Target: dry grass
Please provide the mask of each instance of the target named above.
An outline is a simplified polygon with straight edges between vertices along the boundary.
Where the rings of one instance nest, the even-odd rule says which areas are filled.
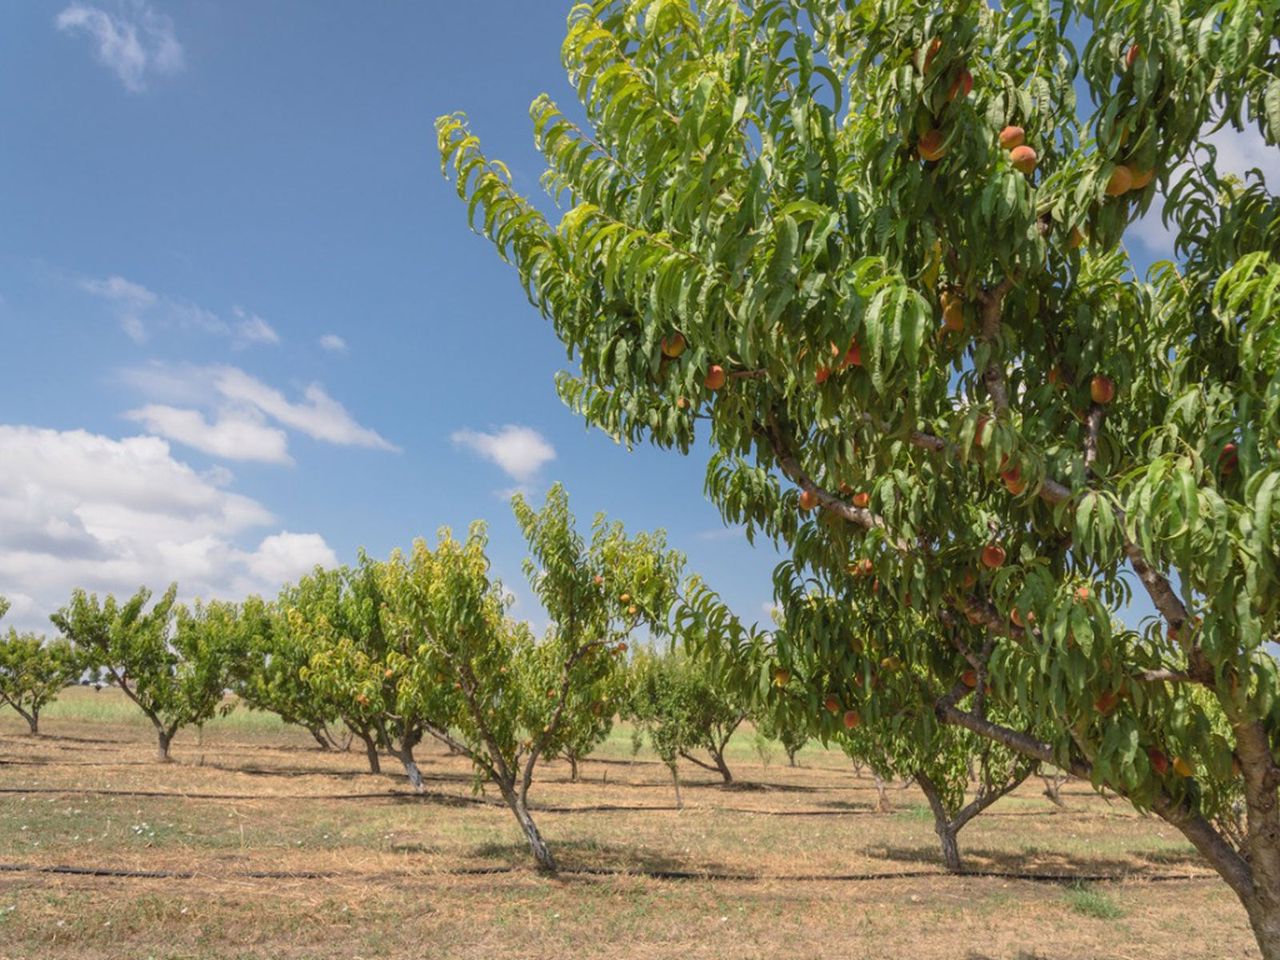
[[[1173,830],[1070,783],[1060,812],[1030,784],[974,822],[960,837],[970,870],[1124,878],[1082,885],[940,874],[932,825],[917,791],[894,789],[895,813],[874,814],[875,789],[838,755],[808,748],[794,770],[776,761],[762,768],[748,736],[740,737],[730,760],[743,783],[727,789],[701,770],[685,769],[686,810],[675,811],[665,769],[644,754],[632,761],[627,732],[619,729],[573,785],[565,764],[546,765],[535,791],[541,827],[567,869],[609,871],[547,878],[529,871],[523,842],[509,813],[476,791],[467,763],[427,746],[420,753],[430,795],[415,798],[390,760],[382,777],[368,774],[359,753],[323,754],[300,732],[243,712],[179,736],[172,766],[154,764],[151,732],[112,692],[72,691],[46,719],[46,736],[32,741],[12,715],[0,715],[0,863],[23,868],[0,873],[0,960],[253,957],[315,958],[664,957],[1075,958],[1256,957],[1242,909]],[[65,865],[120,870],[173,870],[178,878],[133,879],[34,872]],[[703,875],[693,880],[657,879],[639,872],[661,869]]]

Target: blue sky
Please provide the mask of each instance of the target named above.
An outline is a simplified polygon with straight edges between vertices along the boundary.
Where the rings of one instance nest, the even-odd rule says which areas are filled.
[[[437,114],[465,108],[490,153],[508,161],[522,190],[535,195],[541,166],[531,144],[527,105],[542,90],[567,103],[572,97],[558,60],[568,1],[227,3],[214,0],[28,0],[0,6],[0,335],[0,591],[15,602],[8,622],[37,629],[75,585],[120,592],[177,579],[189,596],[270,591],[316,562],[351,561],[361,545],[377,556],[446,524],[460,530],[475,517],[490,521],[496,571],[521,597],[517,613],[541,620],[519,573],[523,547],[503,495],[520,487],[539,497],[552,480],[564,480],[583,523],[600,509],[638,529],[659,526],[746,618],[762,617],[776,556],[726,529],[701,492],[704,458],[621,448],[581,424],[555,398],[552,375],[566,363],[563,350],[486,243],[467,232],[463,207],[439,174],[432,124]],[[1227,165],[1275,164],[1274,153],[1247,139],[1226,141]],[[1153,255],[1168,241],[1158,224],[1146,224],[1133,238]]]

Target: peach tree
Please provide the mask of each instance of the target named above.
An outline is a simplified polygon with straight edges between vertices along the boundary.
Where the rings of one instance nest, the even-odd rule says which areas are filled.
[[[235,704],[224,696],[231,682],[231,670],[241,656],[245,641],[237,604],[215,601],[185,606],[176,603],[177,588],[175,583],[148,609],[153,594],[144,587],[123,603],[110,594],[102,598],[76,589],[68,605],[51,615],[51,620],[71,643],[84,668],[103,672],[144,714],[157,730],[157,760],[169,763],[172,739],[182,727],[202,724],[216,715],[225,715]]]
[[[7,635],[0,637],[0,703],[8,704],[26,721],[32,736],[38,735],[40,711],[56,698],[63,688],[77,679],[82,671],[79,659],[67,640],[50,640],[35,633],[23,632],[10,628]],[[0,617],[4,614],[8,603],[0,597]]]
[[[243,658],[234,671],[233,689],[241,702],[251,709],[276,714],[284,723],[300,726],[307,730],[322,750],[339,749],[349,745],[355,734],[349,732],[344,740],[334,728],[341,720],[339,712],[330,701],[314,693],[301,673],[308,663],[309,653],[290,630],[287,615],[274,604],[267,604],[256,598],[249,598],[242,607],[242,616],[246,621],[246,646]]]
[[[621,526],[597,515],[590,541],[579,534],[563,488],[555,484],[540,511],[514,496],[511,506],[531,552],[524,568],[553,625],[539,642],[528,625],[507,616],[511,597],[490,573],[485,527],[476,523],[462,542],[443,529],[434,548],[419,539],[409,554],[393,556],[387,578],[385,622],[388,634],[401,637],[410,653],[396,668],[410,685],[447,692],[424,717],[424,730],[473,762],[479,782],[493,784],[516,818],[539,868],[554,871],[557,863],[535,822],[528,798],[539,762],[571,747],[584,750],[600,733],[607,689],[626,649],[626,639],[641,627],[658,636],[666,629],[684,559],[667,548],[662,532],[628,535]]]
[[[689,452],[699,434],[711,444],[706,488],[726,519],[786,546],[795,574],[779,577],[776,602],[791,618],[803,579],[838,600],[875,578],[878,604],[952,626],[992,680],[994,703],[1015,704],[1039,734],[1010,727],[958,687],[935,704],[938,721],[1070,771],[1169,821],[1213,866],[1243,903],[1265,958],[1280,958],[1280,699],[1277,695],[1277,533],[1280,526],[1280,317],[1277,203],[1260,178],[1219,174],[1206,129],[1251,126],[1271,145],[1280,140],[1280,50],[1275,2],[1104,3],[1093,0],[929,3],[918,0],[603,0],[573,6],[562,56],[586,123],[579,125],[545,95],[533,101],[532,122],[559,220],[514,191],[506,167],[487,157],[460,114],[438,120],[439,150],[475,225],[495,243],[574,361],[557,383],[567,405],[615,438]],[[1145,269],[1123,243],[1126,230],[1159,201],[1176,256]],[[858,626],[852,614],[801,642],[844,645]],[[1117,628],[1113,614],[1151,607],[1144,621]],[[1227,722],[1224,736],[1195,692],[1205,691]]]

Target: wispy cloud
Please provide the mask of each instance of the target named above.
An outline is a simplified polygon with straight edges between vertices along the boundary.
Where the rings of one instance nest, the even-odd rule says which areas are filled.
[[[79,284],[82,289],[109,304],[123,330],[137,343],[145,343],[154,329],[172,329],[226,337],[237,350],[254,345],[274,345],[280,342],[280,336],[268,322],[258,315],[238,306],[232,308],[230,317],[226,318],[202,307],[159,294],[142,285],[116,274],[102,279],[83,279]]]
[[[319,338],[319,344],[321,348],[329,352],[338,353],[344,353],[348,348],[346,341],[341,336],[330,333],[324,335]]]
[[[214,371],[214,386],[218,393],[228,401],[253,407],[287,427],[319,440],[339,445],[364,447],[398,452],[398,448],[372,430],[357,423],[342,404],[330,397],[320,384],[312,383],[304,389],[302,402],[291,402],[278,390],[234,367],[220,367]]]
[[[267,421],[327,443],[397,452],[401,449],[358,421],[317,382],[304,387],[301,400],[290,400],[282,391],[233,366],[155,363],[118,371],[118,380],[142,394],[151,403],[125,415],[144,425],[151,432],[222,458],[288,463],[286,433]]]
[[[185,445],[222,459],[287,464],[294,463],[288,452],[288,440],[286,432],[266,424],[261,414],[253,410],[223,410],[212,423],[200,411],[159,404],[151,404],[124,414],[126,418],[141,424],[147,432]]]
[[[539,432],[529,427],[508,424],[495,431],[487,433],[470,429],[458,430],[451,435],[451,441],[456,445],[470,450],[500,467],[510,477],[522,485],[532,481],[543,466],[556,458],[556,450]]]
[[[156,12],[143,0],[114,3],[114,13],[94,4],[73,3],[61,11],[55,19],[57,29],[66,33],[86,35],[92,43],[96,59],[113,72],[127,90],[136,93],[144,92],[150,75],[170,75],[180,72],[185,66],[184,51],[175,34],[172,19]]]

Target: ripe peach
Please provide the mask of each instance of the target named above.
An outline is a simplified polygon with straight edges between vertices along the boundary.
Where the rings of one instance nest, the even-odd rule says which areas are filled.
[[[1115,394],[1115,384],[1110,378],[1103,375],[1096,375],[1091,379],[1090,390],[1091,399],[1094,403],[1105,406],[1113,401]]]
[[[861,718],[859,712],[851,709],[845,712],[843,719],[843,723],[846,729],[851,730],[861,725]]]
[[[862,366],[861,346],[854,340],[845,355],[844,362],[846,366]]]
[[[1131,189],[1133,181],[1133,171],[1127,166],[1122,164],[1115,167],[1105,189],[1106,195],[1114,197],[1121,196]]]
[[[942,308],[943,325],[946,330],[958,332],[964,329],[963,299],[950,291],[945,291],[939,296],[939,301]]]
[[[870,496],[868,492],[860,492],[855,494],[852,500],[854,506],[861,509],[865,509],[869,506]]]
[[[671,336],[662,338],[661,349],[664,356],[673,359],[680,357],[688,346],[684,336],[680,333],[676,333]]]
[[[953,101],[958,97],[966,97],[972,92],[974,84],[972,75],[967,69],[962,68],[958,73],[951,85],[948,94],[948,100]]]
[[[990,569],[997,569],[1003,565],[1007,556],[1006,550],[999,544],[993,543],[987,545],[983,548],[981,558],[984,565]]]
[[[1036,168],[1038,161],[1038,153],[1030,146],[1023,145],[1014,148],[1010,153],[1010,160],[1015,169],[1025,174],[1031,174]]]
[[[1132,69],[1140,54],[1141,50],[1140,45],[1135,43],[1129,47],[1126,52],[1124,60],[1126,69]]]
[[[934,38],[930,43],[927,49],[923,62],[923,70],[927,73],[931,67],[934,60],[941,49],[942,45],[942,41],[938,38]]]
[[[704,382],[705,386],[712,391],[717,391],[724,387],[727,378],[724,369],[719,365],[712,365],[709,369]]]
[[[1151,747],[1147,752],[1150,764],[1155,773],[1162,776],[1168,773],[1170,766],[1169,758],[1161,751]]]
[[[1224,476],[1228,476],[1234,473],[1238,465],[1238,449],[1236,443],[1227,443],[1223,448],[1219,456],[1218,461],[1219,470]]]
[[[999,134],[999,145],[1008,152],[1025,144],[1025,131],[1023,127],[1014,125],[1010,125],[1005,127]]]
[[[1104,716],[1110,713],[1119,701],[1120,698],[1118,693],[1109,690],[1100,695],[1095,702],[1094,705],[1096,712]]]
[[[961,678],[963,683],[970,688],[976,688],[978,684],[978,680],[977,671],[971,668],[964,671]]]
[[[805,489],[800,493],[799,503],[802,510],[807,512],[812,510],[817,506],[819,502],[817,494],[813,490]]]
[[[1153,168],[1143,171],[1134,170],[1131,174],[1131,181],[1129,189],[1134,191],[1143,189],[1151,182],[1155,175],[1155,170]]]
[[[829,368],[825,366],[822,366],[817,369],[815,373],[815,380],[818,385],[822,385],[829,379],[831,372]]]
[[[833,694],[827,696],[824,700],[824,708],[831,713],[837,713],[840,708],[840,699]]]
[[[945,155],[946,149],[943,144],[944,138],[942,132],[936,128],[931,128],[920,137],[918,144],[918,150],[920,155],[924,160],[932,162],[939,160]]]

